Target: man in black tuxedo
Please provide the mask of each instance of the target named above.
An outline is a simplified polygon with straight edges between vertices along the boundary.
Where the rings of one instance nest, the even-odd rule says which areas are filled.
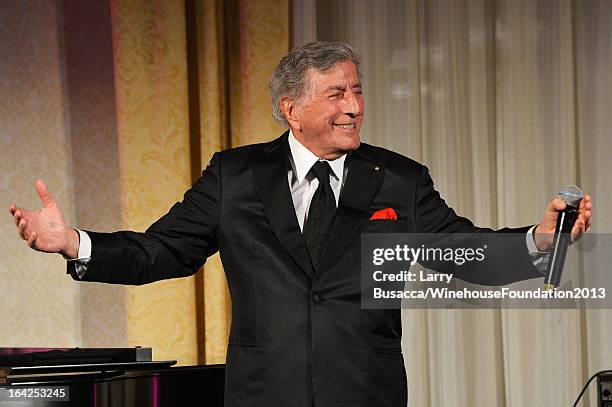
[[[281,60],[271,79],[274,117],[291,129],[274,141],[217,152],[198,180],[179,203],[144,233],[129,232],[101,233],[77,231],[66,226],[58,206],[40,180],[35,185],[45,207],[39,212],[30,212],[12,205],[10,209],[23,239],[36,250],[61,253],[72,260],[67,267],[75,279],[122,284],[143,284],[162,279],[193,275],[214,252],[219,250],[232,296],[232,324],[227,355],[226,406],[368,406],[406,406],[407,389],[401,345],[400,310],[363,310],[360,305],[360,232],[481,232],[467,219],[457,216],[438,195],[426,167],[399,154],[359,142],[364,109],[357,58],[348,44],[314,42],[294,50]],[[534,267],[527,246],[532,237],[530,228],[507,230],[521,233],[523,252],[506,271],[481,277],[489,283],[498,284],[542,276]],[[547,207],[543,220],[537,227],[539,240],[530,244],[547,251],[557,214],[566,204],[555,198]],[[573,234],[577,239],[590,224],[592,204],[588,195],[583,201]],[[374,212],[392,207],[399,219],[369,221]]]

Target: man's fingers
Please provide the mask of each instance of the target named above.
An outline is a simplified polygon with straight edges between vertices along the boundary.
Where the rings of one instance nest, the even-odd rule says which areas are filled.
[[[9,212],[12,214],[10,215],[14,215],[14,214],[17,209],[16,205],[14,203],[11,203],[10,207],[9,205]]]
[[[35,187],[38,194],[41,200],[45,206],[47,206],[51,205],[55,202],[52,196],[47,187],[42,180],[37,180],[35,183]]]
[[[583,211],[585,210],[592,209],[592,201],[589,195],[585,195],[585,197],[581,200],[579,208],[579,210]]]
[[[28,247],[35,248],[35,245],[37,236],[36,232],[32,232],[27,240]]]
[[[20,236],[22,240],[27,240],[27,239],[24,233],[25,223],[21,222],[18,224],[18,228],[19,236]]]
[[[35,245],[38,237],[36,232],[33,232],[31,235],[29,241],[28,239],[28,243],[31,248],[35,248]]]
[[[591,197],[587,193],[581,202],[579,219],[584,222],[584,226],[585,232],[589,230],[592,224],[593,206]]]
[[[565,210],[566,204],[561,198],[557,197],[550,202],[549,207],[550,210],[559,211]]]
[[[27,226],[27,220],[22,218],[19,222],[18,227],[20,233],[25,235],[25,230]]]
[[[581,213],[580,218],[585,224],[585,229],[591,228],[589,227],[591,226],[592,212],[589,210],[585,210],[584,213]]]
[[[580,239],[582,235],[586,232],[586,224],[583,219],[578,219],[575,223],[571,233],[572,241],[574,242]]]
[[[24,210],[20,209],[22,208],[17,208],[13,216],[14,217],[15,225],[18,226],[21,219],[27,219],[27,215]]]

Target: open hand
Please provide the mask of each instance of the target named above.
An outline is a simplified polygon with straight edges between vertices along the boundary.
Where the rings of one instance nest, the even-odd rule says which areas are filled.
[[[41,180],[36,180],[35,187],[37,192],[43,204],[42,210],[34,211],[30,211],[17,207],[14,203],[10,205],[9,210],[13,217],[21,238],[26,241],[31,248],[39,251],[53,253],[60,253],[70,258],[76,258],[78,254],[79,240],[78,231],[67,226],[63,215],[57,203],[45,185]]]
[[[566,204],[561,198],[557,197],[550,201],[546,208],[544,216],[542,220],[535,230],[535,243],[539,250],[544,251],[548,251],[551,247],[556,226],[557,217],[559,212],[565,209]],[[587,193],[581,201],[579,208],[579,214],[573,227],[571,232],[572,242],[574,242],[581,238],[582,235],[589,230],[591,226],[593,206],[591,198]]]

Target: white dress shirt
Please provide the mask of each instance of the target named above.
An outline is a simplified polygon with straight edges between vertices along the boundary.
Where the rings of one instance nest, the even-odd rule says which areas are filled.
[[[330,173],[330,183],[336,202],[336,206],[338,205],[340,194],[346,178],[347,169],[345,168],[346,154],[332,161],[325,160],[321,160],[297,140],[290,130],[288,140],[291,154],[289,158],[292,170],[288,171],[288,180],[294,207],[301,231],[308,216],[308,210],[313,196],[319,184],[319,180],[311,174],[308,174],[313,165],[318,161],[327,161],[332,169]]]

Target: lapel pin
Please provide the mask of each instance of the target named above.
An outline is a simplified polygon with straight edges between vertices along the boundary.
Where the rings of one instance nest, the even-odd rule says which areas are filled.
[[[375,166],[374,167],[374,171],[379,171],[380,169],[381,168],[377,165]]]

